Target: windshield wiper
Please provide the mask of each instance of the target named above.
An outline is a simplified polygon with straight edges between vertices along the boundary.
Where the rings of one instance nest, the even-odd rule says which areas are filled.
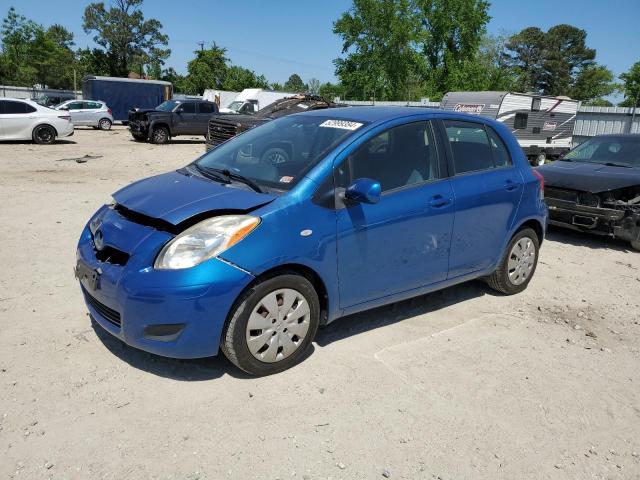
[[[610,166],[628,168],[632,168],[631,165],[619,163],[611,162],[606,162],[602,165]]]
[[[224,184],[228,184],[232,182],[229,179],[215,171],[212,171],[212,169],[206,168],[201,166],[196,163],[194,163],[195,168],[205,177],[211,180],[217,181]]]
[[[262,188],[258,184],[252,180],[244,176],[237,173],[233,172],[228,169],[221,169],[209,167],[205,167],[207,172],[213,172],[224,175],[224,176],[229,184],[231,180],[234,180],[245,184],[255,191],[259,193],[264,193]],[[202,166],[198,168],[203,168]]]

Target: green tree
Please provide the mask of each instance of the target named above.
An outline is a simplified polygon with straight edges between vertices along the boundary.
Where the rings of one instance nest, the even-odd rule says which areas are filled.
[[[86,33],[95,32],[93,39],[99,46],[103,48],[109,60],[109,73],[113,76],[126,77],[132,68],[136,68],[135,63],[139,65],[156,64],[164,65],[164,61],[170,54],[170,49],[163,48],[168,44],[168,36],[161,32],[162,25],[157,19],[150,19],[146,20],[140,8],[144,0],[115,0],[108,10],[103,2],[89,4],[84,11],[83,20],[83,27]]]
[[[598,100],[602,100],[602,98],[611,94],[616,90],[616,86],[613,81],[614,77],[613,73],[607,67],[593,63],[586,66],[580,71],[574,81],[569,94],[572,98],[586,102],[592,106]]]
[[[227,69],[224,81],[222,83],[222,90],[240,91],[246,88],[260,88],[269,89],[269,84],[264,76],[265,75],[257,75],[254,71],[238,66],[232,66]]]
[[[545,52],[543,64],[543,71],[540,85],[545,94],[552,95],[568,95],[577,76],[580,71],[589,67],[595,59],[596,51],[586,46],[586,31],[570,25],[562,24],[550,28],[545,35]]]
[[[589,100],[611,93],[615,88],[612,82],[613,78],[605,67],[595,65],[596,50],[586,47],[586,31],[570,25],[563,24],[554,26],[545,33],[537,27],[529,27],[512,36],[506,46],[504,56],[507,66],[512,68],[517,75],[516,90],[525,92],[530,91],[556,96],[561,95],[569,95],[579,99]]]
[[[106,76],[110,74],[110,61],[108,55],[103,50],[95,48],[93,49],[87,48],[83,49],[81,48],[75,51],[77,73],[80,79],[81,78],[86,75],[99,75]]]
[[[544,33],[539,27],[527,27],[517,34],[513,35],[505,45],[505,49],[503,53],[503,58],[506,66],[514,71],[517,77],[515,88],[518,92],[539,91],[540,87],[545,46],[544,43]]]
[[[270,84],[270,88],[275,91],[282,91],[284,90],[284,86],[281,84],[276,82],[273,82]]]
[[[426,94],[433,96],[452,90],[451,79],[464,76],[465,70],[475,58],[478,53],[487,24],[491,17],[488,15],[489,2],[484,0],[416,0],[421,27],[417,40],[427,61],[429,80]]]
[[[622,106],[632,107],[633,106],[640,106],[640,61],[639,61],[632,65],[628,72],[621,74],[619,78],[623,81],[622,87],[622,91],[624,95],[624,100],[619,104]]]
[[[307,89],[307,85],[305,85],[301,78],[298,74],[294,73],[288,79],[285,83],[283,87],[285,91],[289,91],[297,93],[304,93]]]
[[[596,99],[589,100],[583,103],[585,105],[590,106],[594,106],[609,107],[614,106],[613,103],[608,100],[601,98],[594,98]]]
[[[198,95],[202,95],[205,89],[222,89],[223,83],[226,77],[228,68],[227,64],[226,49],[218,46],[214,42],[209,49],[195,50],[195,58],[189,62],[187,67],[188,73],[185,79],[184,93]]]
[[[332,100],[336,97],[342,97],[344,94],[344,90],[341,84],[334,84],[330,82],[322,84],[319,88],[318,94],[327,100]]]
[[[15,8],[11,7],[7,15],[3,20],[1,32],[2,40],[2,69],[0,73],[2,76],[1,80],[3,84],[32,85],[36,82],[37,72],[30,61],[30,50],[39,32],[42,31],[42,27],[24,16],[17,13]]]

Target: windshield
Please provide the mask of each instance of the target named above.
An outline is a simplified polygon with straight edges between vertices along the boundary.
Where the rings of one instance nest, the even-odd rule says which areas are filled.
[[[279,190],[289,190],[316,164],[330,151],[356,130],[363,126],[364,123],[340,120],[332,120],[328,117],[308,116],[301,115],[284,117],[264,124],[248,131],[220,145],[195,162],[200,169],[210,169],[227,170],[235,174],[248,178],[263,188]]]
[[[234,101],[229,104],[227,108],[231,109],[229,110],[237,111],[241,108],[244,103],[245,102],[239,101]]]
[[[176,106],[180,104],[180,102],[178,101],[172,100],[168,100],[156,107],[156,110],[163,111],[172,111]]]
[[[601,137],[595,137],[588,140],[566,154],[563,159],[568,161],[579,162],[603,164],[612,164],[629,167],[640,167],[640,135],[625,137],[621,136]]]

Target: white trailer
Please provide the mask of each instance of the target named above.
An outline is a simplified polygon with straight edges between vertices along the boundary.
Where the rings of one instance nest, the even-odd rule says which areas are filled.
[[[241,92],[230,102],[220,109],[220,113],[243,114],[252,114],[280,99],[297,95],[295,93],[285,92],[280,92],[262,89],[246,89]]]
[[[579,102],[566,97],[555,97],[532,94],[488,91],[484,92],[449,92],[443,98],[439,108],[446,110],[469,113],[485,116],[503,123],[512,131],[525,153],[532,163],[542,164],[546,158],[556,158],[571,148],[573,133]]]

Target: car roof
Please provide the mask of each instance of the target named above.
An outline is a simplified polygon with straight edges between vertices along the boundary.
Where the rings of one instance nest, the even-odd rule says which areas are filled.
[[[600,134],[590,138],[632,138],[639,139],[640,141],[640,134]]]
[[[21,99],[17,98],[3,97],[4,98],[0,98],[0,101],[14,101],[21,102],[29,104],[33,106],[41,107],[43,106],[34,101],[29,99]]]
[[[443,113],[442,110],[433,109],[418,107],[371,106],[356,106],[354,107],[342,107],[326,109],[322,109],[301,113],[303,115],[328,117],[329,116],[336,119],[340,119],[367,122],[377,122],[405,116],[429,113]]]

